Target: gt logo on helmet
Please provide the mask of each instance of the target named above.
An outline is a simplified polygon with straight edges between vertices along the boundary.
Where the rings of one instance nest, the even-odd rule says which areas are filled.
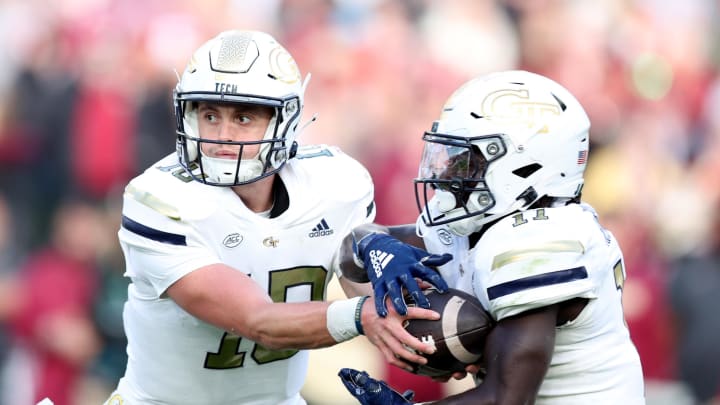
[[[291,55],[282,47],[278,46],[270,51],[269,60],[270,70],[275,78],[286,83],[292,83],[299,82],[301,79],[299,69]]]
[[[486,118],[496,120],[515,122],[521,122],[529,127],[533,127],[537,125],[539,120],[546,118],[548,115],[555,116],[559,116],[561,112],[560,105],[534,101],[529,101],[530,97],[528,90],[522,89],[517,90],[509,89],[496,91],[489,94],[483,99],[481,107],[481,115]]]

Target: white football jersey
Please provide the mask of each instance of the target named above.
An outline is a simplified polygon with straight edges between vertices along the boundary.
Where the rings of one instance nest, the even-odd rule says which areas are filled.
[[[590,300],[578,317],[569,323],[557,327],[554,352],[549,369],[540,388],[536,404],[644,404],[644,391],[641,364],[624,319],[621,298],[625,274],[621,249],[613,235],[601,227],[594,210],[587,204],[574,204],[562,207],[534,209],[506,217],[491,226],[471,249],[467,237],[454,236],[446,226],[426,227],[420,219],[418,225],[429,252],[452,252],[453,260],[439,269],[450,286],[475,294],[496,321],[529,310],[580,297]]]
[[[332,258],[344,236],[354,227],[374,220],[373,184],[366,169],[336,148],[324,146],[305,146],[279,173],[289,195],[289,208],[272,219],[251,212],[229,187],[215,187],[192,181],[179,164],[174,152],[130,182],[125,191],[122,224],[119,237],[126,261],[126,276],[132,280],[124,310],[124,327],[129,340],[127,369],[115,393],[127,404],[287,404],[305,404],[299,393],[307,374],[308,352],[300,350],[270,350],[248,339],[230,334],[193,317],[165,295],[166,289],[180,278],[200,267],[216,263],[224,263],[248,275],[266,290],[274,302],[301,302],[324,299],[331,276]]]

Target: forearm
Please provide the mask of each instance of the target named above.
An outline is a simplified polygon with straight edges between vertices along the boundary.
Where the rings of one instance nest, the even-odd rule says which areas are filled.
[[[341,334],[353,336],[357,335],[354,320],[355,302],[341,300],[342,308],[336,307],[330,313],[336,321],[328,323],[328,308],[330,304],[326,302],[274,303],[260,287],[245,274],[222,264],[217,264],[193,271],[179,280],[168,289],[168,295],[187,312],[208,323],[234,334],[248,338],[270,349],[305,349],[329,346],[336,343],[339,339],[334,338],[327,327],[335,325],[335,335]]]
[[[432,403],[446,405],[479,404],[523,405],[534,402],[543,379],[548,369],[553,352],[555,339],[555,323],[558,307],[554,305],[525,313],[499,322],[488,336],[484,352],[486,363],[487,373],[481,384],[472,389]]]
[[[266,305],[254,309],[248,320],[244,324],[248,338],[261,344],[270,349],[309,349],[325,347],[338,343],[330,334],[327,327],[327,310],[330,302],[314,302],[292,303],[281,303]]]
[[[369,279],[363,267],[357,265],[353,255],[353,241],[357,242],[367,235],[375,232],[388,233],[388,227],[372,223],[364,224],[353,229],[353,231],[345,236],[340,247],[336,253],[334,263],[334,270],[337,276],[341,280],[344,278],[356,283],[368,283]]]
[[[415,224],[405,224],[403,225],[392,226],[388,227],[388,232],[390,235],[403,242],[425,250],[425,245],[423,239],[417,235],[416,228]]]
[[[498,404],[525,404],[534,402],[544,377],[548,370],[553,355],[555,338],[558,305],[549,306],[528,311],[519,315],[501,320],[489,335],[484,353],[486,361],[487,373],[480,388],[488,389]]]

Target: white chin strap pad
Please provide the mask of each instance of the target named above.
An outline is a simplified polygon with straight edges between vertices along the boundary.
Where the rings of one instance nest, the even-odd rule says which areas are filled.
[[[456,207],[456,199],[454,195],[450,192],[444,191],[438,189],[435,193],[437,207],[439,211],[443,213],[447,213],[452,210]]]
[[[205,173],[211,180],[220,183],[225,183],[232,184],[236,182],[235,173],[237,166],[237,160],[231,159],[212,158],[203,155],[202,160]],[[237,175],[237,182],[243,182],[248,181],[258,177],[262,174],[264,165],[258,158],[251,159],[242,159]]]

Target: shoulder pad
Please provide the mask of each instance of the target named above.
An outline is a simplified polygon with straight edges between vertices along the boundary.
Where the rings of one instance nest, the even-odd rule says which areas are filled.
[[[332,190],[332,198],[351,200],[374,194],[374,188],[371,176],[365,167],[359,162],[345,153],[338,147],[325,145],[312,145],[300,147],[292,165],[302,178],[313,179],[314,184],[322,184],[324,189]]]
[[[147,170],[142,174],[131,181],[126,187],[124,193],[124,198],[132,200],[157,212],[173,220],[183,220],[198,219],[206,216],[213,211],[217,201],[216,194],[221,191],[211,186],[206,186],[191,179],[180,166],[162,166],[165,160]]]

